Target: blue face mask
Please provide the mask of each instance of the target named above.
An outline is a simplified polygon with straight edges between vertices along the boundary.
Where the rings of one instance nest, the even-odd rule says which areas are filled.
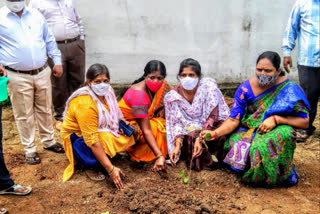
[[[103,83],[98,84],[95,84],[91,83],[91,88],[94,92],[96,94],[99,96],[105,96],[109,89],[110,88],[110,84],[102,82]]]

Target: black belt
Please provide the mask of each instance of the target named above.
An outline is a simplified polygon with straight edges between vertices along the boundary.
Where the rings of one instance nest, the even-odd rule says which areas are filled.
[[[45,65],[37,69],[25,71],[20,70],[16,70],[7,66],[4,66],[4,68],[10,71],[11,71],[24,74],[35,75],[39,74],[39,73],[45,69],[48,65],[46,62]]]
[[[59,41],[56,42],[59,44],[65,43],[63,44],[71,43],[81,38],[79,37],[81,36],[78,36],[72,39],[68,39]]]

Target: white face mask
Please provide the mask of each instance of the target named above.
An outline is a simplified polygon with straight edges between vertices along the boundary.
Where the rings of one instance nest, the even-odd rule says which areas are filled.
[[[180,80],[180,82],[182,86],[185,90],[193,90],[196,86],[198,83],[199,79],[198,77],[196,78],[187,77],[183,78],[179,78]]]
[[[103,83],[97,84],[95,84],[91,83],[91,88],[94,92],[96,94],[99,96],[103,96],[106,95],[107,91],[109,90],[110,84],[102,82]]]
[[[6,1],[6,5],[10,11],[15,12],[15,13],[19,12],[23,10],[25,6],[25,1],[16,1],[14,2]]]

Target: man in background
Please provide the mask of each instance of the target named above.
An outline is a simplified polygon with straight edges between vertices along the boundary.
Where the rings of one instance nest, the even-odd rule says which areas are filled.
[[[36,119],[39,131],[40,139],[43,144],[45,149],[60,153],[64,152],[62,145],[55,142],[54,135],[54,130],[52,124],[52,116],[51,107],[52,103],[51,92],[51,83],[50,81],[51,71],[47,64],[47,55],[54,60],[54,65],[52,72],[56,77],[60,77],[63,72],[61,64],[61,55],[54,38],[52,34],[49,30],[45,19],[37,10],[26,7],[24,0],[5,0],[6,5],[0,9],[0,63],[6,71],[6,74],[10,79],[7,86],[12,106],[14,116],[20,136],[21,142],[25,147],[25,156],[27,164],[39,164],[40,162],[35,142],[35,119]]]
[[[282,48],[284,57],[283,62],[285,69],[289,74],[290,71],[288,65],[292,66],[291,52],[295,47],[295,41],[297,37],[299,46],[298,55],[298,72],[300,85],[303,89],[306,95],[311,107],[309,122],[309,126],[307,130],[299,130],[297,133],[297,141],[305,141],[313,132],[316,128],[312,125],[316,116],[317,110],[317,105],[320,94],[320,33],[319,14],[320,7],[319,0],[297,0],[291,12],[283,40]]]
[[[75,7],[73,0],[30,0],[30,7],[36,8],[44,16],[48,23],[48,25],[54,35],[62,55],[63,75],[59,78],[52,76],[52,95],[55,114],[56,128],[59,131],[63,120],[63,114],[68,97],[84,83],[85,65],[85,55],[84,28],[80,17]],[[50,59],[48,64],[52,67],[53,63]]]

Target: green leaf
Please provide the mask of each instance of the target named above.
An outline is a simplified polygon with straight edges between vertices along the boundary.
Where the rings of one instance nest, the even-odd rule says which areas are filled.
[[[184,175],[184,171],[182,170],[179,174],[180,177],[183,177]]]
[[[210,140],[212,136],[210,135],[212,134],[208,133],[205,135],[205,140],[208,141]]]
[[[183,181],[184,181],[185,184],[188,183],[189,179],[190,178],[185,177]]]
[[[215,155],[211,155],[212,159],[214,162],[218,162],[218,160],[216,156]]]

